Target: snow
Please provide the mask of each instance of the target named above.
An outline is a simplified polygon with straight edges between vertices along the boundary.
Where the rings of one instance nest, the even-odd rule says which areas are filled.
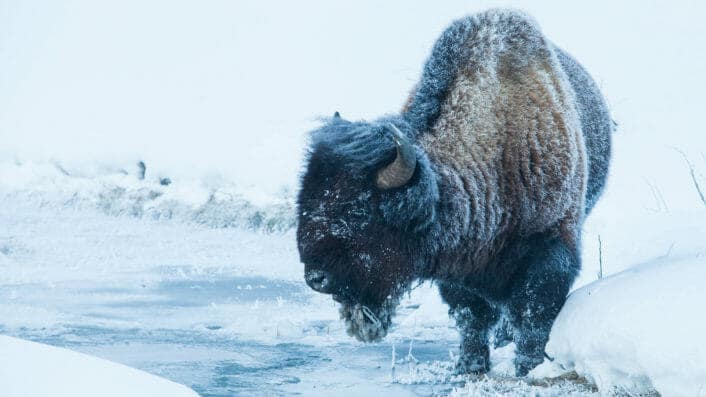
[[[60,348],[0,335],[0,391],[4,397],[58,396],[75,397],[113,396],[178,397],[193,397],[198,396],[195,392],[186,387],[156,376],[119,364]]]
[[[621,394],[704,395],[703,302],[706,214],[679,148],[694,163],[696,180],[706,187],[706,163],[701,114],[705,106],[706,31],[704,3],[691,1],[660,3],[596,1],[587,4],[519,1],[451,1],[442,3],[313,2],[305,4],[218,1],[196,7],[189,3],[129,1],[108,5],[85,0],[50,2],[7,0],[0,17],[0,201],[0,333],[64,348],[118,362],[188,386],[204,396],[243,394],[525,396]],[[549,37],[578,58],[598,81],[618,123],[608,188],[583,228],[583,270],[553,330],[548,349],[553,358],[532,373],[537,379],[512,379],[512,345],[492,351],[492,376],[478,380],[454,375],[451,368],[459,336],[434,286],[422,284],[405,297],[385,341],[367,346],[347,336],[335,303],[305,286],[293,234],[293,199],[307,130],[337,109],[348,119],[369,118],[397,110],[406,97],[436,36],[454,17],[490,7],[508,5],[525,9],[537,19]],[[574,372],[578,375],[546,384],[546,379]],[[136,162],[146,162],[146,177],[141,181]],[[114,389],[111,384],[92,395],[104,395]],[[600,263],[604,278],[597,282]]]
[[[198,178],[181,174],[156,174],[148,163],[143,180],[139,176],[138,163],[96,164],[69,165],[55,160],[50,162],[7,160],[0,159],[0,188],[17,199],[38,202],[60,202],[78,209],[97,209],[106,214],[135,216],[151,219],[168,219],[205,225],[211,227],[241,227],[247,229],[260,229],[271,232],[289,230],[294,224],[294,198],[290,188],[281,188],[276,195],[266,194],[254,188],[244,189],[219,175],[202,174]],[[171,182],[167,185],[161,183],[163,178],[169,178]]]
[[[706,257],[699,254],[658,259],[590,284],[573,293],[554,324],[547,351],[562,368],[572,369],[594,382],[600,390],[622,389],[637,392],[655,389],[665,396],[706,396],[706,348],[701,341],[706,332],[706,317],[700,307],[706,298],[703,282],[706,278]]]

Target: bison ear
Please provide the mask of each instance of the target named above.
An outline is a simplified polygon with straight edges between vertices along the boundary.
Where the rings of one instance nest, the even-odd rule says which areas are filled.
[[[337,111],[336,111],[333,116],[333,119],[337,120],[341,119],[340,113]]]

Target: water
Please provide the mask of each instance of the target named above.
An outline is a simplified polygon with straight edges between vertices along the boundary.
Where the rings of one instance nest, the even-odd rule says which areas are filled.
[[[448,391],[449,387],[426,384],[404,385],[394,383],[391,378],[391,342],[365,345],[349,340],[319,344],[290,342],[273,343],[237,338],[224,331],[225,326],[216,322],[190,329],[153,328],[151,318],[186,308],[206,311],[211,305],[244,304],[279,300],[308,304],[308,292],[303,284],[259,277],[243,277],[224,280],[172,280],[161,282],[152,287],[147,286],[95,288],[73,284],[59,285],[47,291],[36,284],[0,288],[0,299],[20,296],[50,309],[57,307],[83,309],[83,320],[58,324],[52,327],[24,328],[6,333],[40,342],[72,349],[126,364],[189,386],[203,396],[262,395],[341,395],[358,394],[362,390],[372,393],[385,393],[393,395],[428,395],[433,392]],[[448,357],[449,341],[415,341],[414,354],[418,360],[431,360]],[[312,324],[317,333],[325,334],[328,323]],[[118,324],[114,326],[86,325],[90,323]],[[135,327],[123,326],[133,321]]]

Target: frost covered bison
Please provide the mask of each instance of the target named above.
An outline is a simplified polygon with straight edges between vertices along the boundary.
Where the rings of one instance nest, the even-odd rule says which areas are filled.
[[[489,370],[489,338],[502,320],[509,332],[504,334],[516,343],[516,374],[521,377],[542,361],[550,329],[580,268],[581,225],[603,189],[608,168],[612,122],[603,98],[590,76],[573,58],[550,42],[531,19],[520,12],[495,10],[455,21],[436,42],[417,85],[401,113],[369,122],[343,120],[338,113],[313,133],[298,200],[298,247],[307,285],[341,303],[340,311],[350,334],[367,343],[385,337],[399,299],[415,280],[434,279],[462,335],[458,371],[481,373]]]

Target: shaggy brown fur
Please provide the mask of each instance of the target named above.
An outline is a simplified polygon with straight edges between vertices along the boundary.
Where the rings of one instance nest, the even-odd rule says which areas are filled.
[[[465,229],[473,232],[458,242],[473,247],[472,261],[450,264],[454,267],[444,272],[447,277],[461,279],[482,269],[517,233],[526,234],[556,229],[570,247],[577,247],[583,213],[587,174],[586,152],[572,89],[551,48],[537,28],[525,18],[518,20],[516,14],[497,14],[492,12],[478,16],[479,29],[463,44],[473,49],[479,59],[469,59],[460,70],[442,107],[441,114],[430,132],[420,136],[419,143],[444,178],[467,196],[468,213]],[[523,45],[516,45],[518,37],[524,38]]]

